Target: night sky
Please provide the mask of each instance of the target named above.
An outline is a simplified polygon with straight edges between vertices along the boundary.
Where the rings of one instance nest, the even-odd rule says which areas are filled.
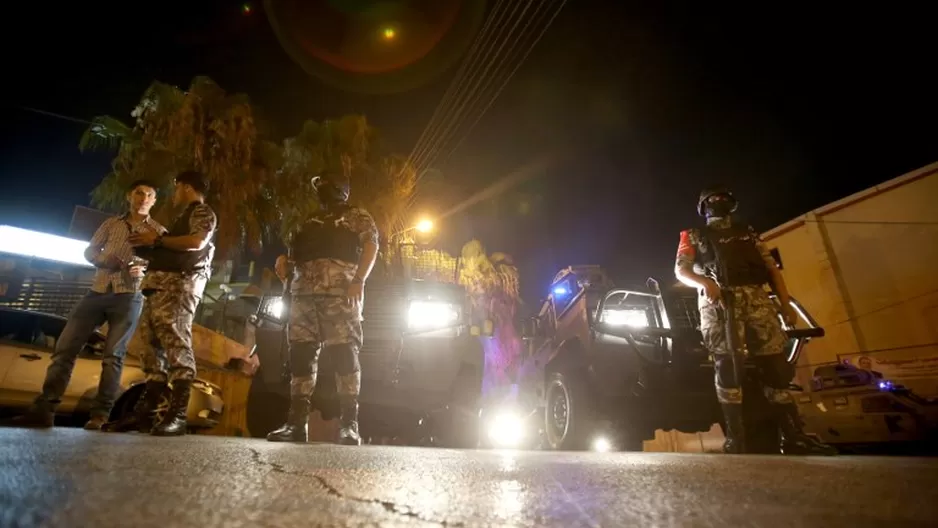
[[[741,201],[740,213],[761,232],[821,205],[938,160],[938,97],[931,76],[938,46],[924,8],[900,10],[901,2],[821,7],[819,2],[759,3],[571,0],[479,124],[449,157],[462,132],[448,142],[439,159],[446,181],[470,195],[527,167],[531,178],[444,221],[450,239],[481,238],[490,250],[511,253],[521,267],[525,299],[536,300],[557,268],[570,264],[603,263],[617,276],[641,281],[649,275],[669,276],[680,229],[696,224],[695,201],[701,187],[718,181],[731,186]],[[283,51],[257,1],[246,15],[240,2],[201,0],[155,2],[22,2],[5,8],[2,115],[0,223],[65,234],[75,204],[88,205],[88,194],[108,170],[109,154],[79,154],[77,144],[85,125],[28,111],[24,107],[84,120],[106,113],[124,119],[153,79],[185,87],[195,75],[208,75],[229,92],[246,92],[280,137],[295,134],[303,120],[363,112],[401,153],[409,153],[455,73],[455,66],[404,93],[378,95],[349,92],[306,72]],[[436,204],[443,211],[456,204]]]

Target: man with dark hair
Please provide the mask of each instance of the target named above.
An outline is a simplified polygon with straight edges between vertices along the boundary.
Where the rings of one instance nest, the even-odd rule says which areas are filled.
[[[788,339],[779,320],[779,314],[787,325],[795,325],[796,318],[784,279],[768,249],[751,226],[732,220],[738,203],[730,191],[719,186],[701,192],[697,205],[698,214],[706,219],[706,227],[682,231],[675,266],[676,276],[681,282],[699,291],[700,328],[704,343],[714,358],[716,394],[724,414],[726,438],[724,453],[746,453],[743,411],[743,362],[751,362],[758,367],[761,389],[767,399],[781,435],[781,450],[787,454],[835,454],[836,450],[815,440],[804,433],[797,406],[788,390],[793,373],[783,352]],[[774,290],[780,302],[777,309],[766,289]]]
[[[99,430],[106,421],[119,391],[121,375],[128,342],[137,326],[143,304],[140,287],[146,263],[135,258],[130,240],[137,233],[152,233],[155,237],[167,231],[148,215],[156,200],[157,187],[148,181],[139,180],[132,183],[127,190],[128,213],[105,220],[95,233],[84,255],[97,269],[90,290],[73,309],[63,330],[56,342],[51,364],[48,368],[42,391],[26,416],[18,421],[23,425],[49,427],[53,425],[55,409],[67,387],[78,355],[97,327],[107,322],[108,326],[106,345],[103,354],[101,379],[86,429]]]
[[[166,236],[143,232],[130,238],[139,255],[149,260],[147,273],[141,288],[146,299],[140,325],[131,342],[131,349],[142,358],[147,378],[144,394],[138,400],[133,417],[134,424],[140,432],[149,432],[157,436],[185,435],[187,424],[186,418],[191,385],[196,373],[196,364],[192,344],[192,328],[193,318],[209,278],[215,248],[211,240],[217,226],[216,213],[204,202],[208,186],[202,173],[187,170],[176,177],[173,203],[176,207],[185,206],[185,210],[178,216]],[[168,387],[172,387],[169,409],[160,423],[152,424],[152,415],[160,397]],[[127,423],[115,429],[127,428]]]
[[[291,374],[290,390],[291,402],[286,424],[268,434],[267,439],[274,442],[306,442],[308,438],[308,420],[311,400],[317,381],[319,356],[321,348],[335,366],[336,386],[339,401],[340,419],[339,443],[345,445],[359,445],[361,440],[358,428],[358,400],[361,383],[359,352],[363,339],[361,322],[365,283],[375,263],[378,247],[378,232],[372,216],[362,208],[348,205],[350,188],[348,180],[339,173],[330,173],[313,179],[313,186],[321,208],[302,225],[292,242],[292,263],[285,254],[277,258],[276,273],[284,282],[288,280],[293,303],[288,309],[288,327]]]

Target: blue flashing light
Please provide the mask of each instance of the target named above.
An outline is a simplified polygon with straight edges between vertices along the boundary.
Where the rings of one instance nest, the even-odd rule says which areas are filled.
[[[884,391],[888,391],[893,390],[894,386],[893,382],[886,380],[881,380],[878,384],[879,389]]]
[[[564,296],[568,294],[568,291],[566,287],[562,286],[558,286],[553,289],[554,296],[555,295],[560,296]]]

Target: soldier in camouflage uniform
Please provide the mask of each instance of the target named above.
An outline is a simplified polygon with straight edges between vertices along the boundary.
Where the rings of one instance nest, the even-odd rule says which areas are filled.
[[[339,443],[346,445],[359,445],[361,441],[358,429],[358,398],[361,382],[361,375],[358,353],[363,341],[361,321],[364,285],[374,265],[378,247],[378,232],[374,221],[366,210],[348,205],[349,189],[348,181],[335,173],[312,179],[321,209],[303,224],[292,242],[292,260],[282,255],[277,262],[277,274],[285,281],[291,275],[292,304],[289,308],[288,338],[290,349],[291,380],[290,385],[291,403],[287,421],[282,427],[268,434],[267,440],[278,442],[306,442],[308,438],[308,420],[311,399],[316,385],[320,350],[336,365],[336,386],[339,399],[340,419]]]
[[[680,281],[698,289],[701,331],[705,345],[714,356],[716,392],[726,421],[724,453],[740,453],[744,451],[742,402],[743,396],[740,366],[747,360],[758,365],[764,393],[774,410],[774,416],[782,434],[782,450],[786,453],[817,454],[834,454],[834,450],[803,433],[797,408],[787,388],[793,375],[783,352],[788,339],[778,318],[778,312],[765,287],[772,287],[779,298],[782,317],[787,325],[794,326],[796,319],[785,283],[768,249],[751,226],[735,224],[730,217],[737,207],[737,201],[727,189],[715,188],[702,191],[698,204],[698,213],[706,218],[706,228],[682,231],[676,261],[675,274]],[[728,341],[724,299],[730,300],[734,311],[738,350],[733,350]]]
[[[151,232],[136,235],[130,238],[140,256],[148,260],[148,268],[141,287],[146,299],[138,328],[130,344],[130,349],[141,357],[147,379],[144,393],[139,399],[132,418],[133,424],[119,423],[109,429],[119,430],[134,426],[140,431],[159,436],[176,436],[186,434],[186,418],[191,385],[196,373],[196,363],[192,343],[193,318],[209,278],[214,251],[212,240],[217,224],[215,212],[204,202],[208,184],[199,172],[189,171],[179,175],[175,180],[174,206],[186,205],[186,209],[175,221],[166,236],[158,236]],[[160,396],[171,386],[170,408],[161,422],[152,425],[151,418]]]

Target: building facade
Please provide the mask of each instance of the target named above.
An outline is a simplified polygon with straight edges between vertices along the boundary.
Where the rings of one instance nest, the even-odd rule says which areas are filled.
[[[938,162],[807,213],[763,234],[763,240],[781,256],[782,271],[790,290],[826,330],[826,337],[811,342],[799,363],[795,380],[808,388],[815,368],[820,365],[844,362],[881,373],[885,378],[902,383],[924,396],[938,397],[938,219]]]

